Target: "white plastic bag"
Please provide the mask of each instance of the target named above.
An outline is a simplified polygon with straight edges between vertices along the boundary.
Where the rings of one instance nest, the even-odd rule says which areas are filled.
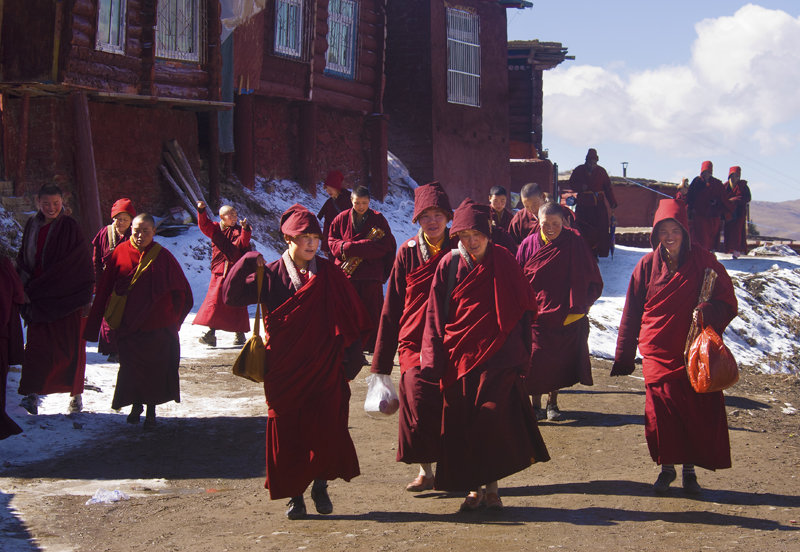
[[[399,408],[399,399],[396,391],[390,376],[383,374],[372,374],[366,378],[368,384],[368,388],[364,408],[365,412],[370,416],[376,418],[384,418],[393,415]]]
[[[122,491],[118,490],[109,491],[101,488],[84,504],[88,505],[93,504],[108,504],[124,500],[128,500],[130,497]]]

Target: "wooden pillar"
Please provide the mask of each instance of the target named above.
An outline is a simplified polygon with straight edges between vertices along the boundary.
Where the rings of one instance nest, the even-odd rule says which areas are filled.
[[[532,98],[533,102],[532,109],[532,131],[533,145],[538,153],[543,151],[542,137],[543,131],[543,71],[532,68]]]
[[[14,192],[15,196],[21,196],[26,194],[26,187],[25,183],[28,142],[29,116],[30,104],[30,96],[27,92],[22,95],[20,118],[20,122],[17,165],[16,177],[14,183]]]
[[[76,187],[81,213],[80,222],[86,236],[93,236],[102,225],[102,220],[94,154],[88,100],[86,92],[74,92],[69,95],[73,119],[75,153]]]
[[[371,114],[366,121],[369,126],[369,134],[371,138],[370,159],[370,188],[371,196],[382,201],[385,197],[388,191],[388,163],[387,159],[388,147],[388,116],[381,114]]]
[[[317,152],[316,132],[317,126],[317,108],[315,104],[311,102],[304,102],[300,106],[299,145],[299,178],[301,186],[313,195],[316,195],[317,163],[318,163]]]
[[[254,112],[254,96],[250,94],[237,94],[235,98],[234,121],[234,138],[236,146],[235,159],[235,169],[241,183],[250,189],[254,189],[255,181],[254,136],[253,118]]]
[[[213,101],[219,101],[221,96],[221,79],[222,63],[220,37],[221,33],[220,6],[220,1],[208,2],[207,12],[208,30],[208,59],[207,68],[209,75],[209,99]],[[209,146],[209,202],[215,211],[219,208],[220,196],[220,160],[218,112],[209,112],[209,126],[208,130]]]

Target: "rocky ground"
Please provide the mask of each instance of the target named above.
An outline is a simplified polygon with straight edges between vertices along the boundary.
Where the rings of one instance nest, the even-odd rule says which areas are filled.
[[[202,396],[253,397],[246,411],[231,412],[231,417],[163,418],[151,433],[127,424],[120,414],[117,433],[63,455],[34,464],[7,465],[0,470],[0,508],[13,510],[17,520],[0,527],[0,550],[102,551],[395,550],[660,550],[795,551],[800,538],[800,417],[784,413],[785,403],[799,404],[800,382],[795,376],[769,376],[746,371],[727,397],[734,468],[718,472],[697,471],[705,491],[698,497],[688,497],[676,486],[667,497],[655,497],[650,489],[658,470],[649,459],[643,433],[644,390],[640,370],[630,377],[610,379],[608,361],[594,360],[595,386],[565,390],[559,401],[566,419],[540,425],[553,459],[501,481],[504,512],[456,513],[463,497],[434,491],[416,495],[403,491],[416,469],[395,462],[397,419],[375,420],[364,415],[365,372],[352,384],[351,431],[359,454],[362,475],[349,483],[334,481],[330,487],[335,512],[330,516],[312,515],[301,521],[287,521],[284,501],[270,501],[264,488],[264,402],[259,386],[229,375],[235,351],[220,351],[201,361],[186,361],[181,371],[184,396],[198,401]],[[123,490],[131,499],[109,505],[85,503],[99,488]]]

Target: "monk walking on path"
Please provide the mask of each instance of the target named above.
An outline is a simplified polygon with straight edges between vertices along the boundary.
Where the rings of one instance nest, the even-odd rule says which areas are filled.
[[[26,302],[22,309],[22,314],[27,323],[27,338],[19,388],[19,393],[25,396],[21,404],[32,414],[38,413],[38,395],[57,393],[69,393],[72,397],[69,407],[70,412],[81,411],[86,360],[85,345],[82,335],[85,312],[91,302],[94,274],[89,246],[76,221],[65,212],[62,191],[57,185],[43,185],[37,196],[39,210],[26,224],[16,264],[24,287]]]
[[[728,180],[725,186],[726,194],[730,209],[730,220],[725,220],[724,229],[725,252],[732,254],[734,260],[743,254],[747,255],[747,228],[748,206],[751,200],[751,193],[747,181],[741,179],[741,166],[730,167]]]
[[[133,218],[131,238],[117,246],[99,284],[86,327],[85,336],[88,341],[97,341],[101,321],[104,317],[112,328],[117,330],[120,366],[111,407],[116,410],[128,405],[132,406],[127,422],[133,424],[139,423],[143,405],[147,406],[144,428],[149,429],[156,425],[156,405],[171,401],[180,402],[179,377],[180,352],[179,331],[181,324],[193,305],[191,288],[179,264],[169,251],[154,241],[155,225],[152,216],[142,213]]]
[[[686,198],[690,228],[691,239],[709,251],[719,250],[722,217],[730,210],[724,186],[719,180],[713,177],[713,165],[711,161],[704,161],[701,166],[701,172],[699,176],[695,177],[689,187]]]
[[[651,238],[653,250],[638,262],[631,277],[620,324],[614,364],[610,375],[628,375],[633,372],[637,346],[643,358],[642,365],[646,392],[645,415],[645,435],[651,458],[663,468],[654,485],[655,493],[664,494],[676,477],[675,464],[683,464],[683,488],[687,493],[696,494],[701,491],[694,469],[695,465],[712,470],[731,467],[730,445],[723,392],[697,393],[691,386],[685,367],[684,350],[695,308],[699,310],[705,325],[711,325],[720,336],[737,313],[738,306],[732,282],[725,269],[708,250],[690,240],[685,204],[680,200],[666,199],[660,201],[655,217]],[[707,267],[718,273],[710,301],[698,305],[698,300]]]
[[[523,186],[520,192],[521,201],[524,207],[515,213],[510,223],[508,232],[518,246],[520,245],[527,236],[538,231],[538,211],[544,200],[543,194],[538,184],[534,183],[528,183]]]
[[[211,328],[200,338],[200,342],[213,347],[217,343],[216,330],[235,332],[234,345],[243,345],[246,341],[245,334],[250,328],[247,308],[227,306],[221,298],[221,284],[231,266],[244,254],[250,250],[251,229],[245,218],[240,226],[236,209],[229,205],[222,206],[219,211],[220,221],[216,224],[209,219],[205,202],[197,203],[198,213],[198,224],[203,234],[212,240],[211,278],[206,296],[194,319],[193,324]]]
[[[328,237],[330,233],[330,228],[334,218],[342,211],[348,210],[352,207],[351,198],[351,191],[343,186],[344,176],[340,171],[333,170],[329,172],[326,177],[324,184],[324,190],[329,196],[316,216],[323,222],[323,231],[321,243],[321,250],[326,254],[330,254],[330,249],[328,245]]]

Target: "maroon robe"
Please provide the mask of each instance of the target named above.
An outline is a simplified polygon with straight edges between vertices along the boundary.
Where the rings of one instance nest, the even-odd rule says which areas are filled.
[[[335,263],[338,267],[348,258],[359,257],[364,259],[349,278],[368,313],[374,329],[363,344],[366,351],[371,353],[374,349],[383,301],[383,293],[382,284],[387,280],[393,265],[396,249],[396,242],[386,219],[378,212],[368,209],[366,213],[366,218],[359,229],[354,228],[353,219],[354,211],[352,208],[337,215],[331,224],[328,242]],[[385,236],[378,240],[370,240],[366,238],[373,227],[384,230]]]
[[[594,255],[601,257],[607,257],[609,253],[611,244],[609,218],[606,201],[613,210],[618,206],[614,195],[610,179],[605,169],[597,164],[590,173],[585,164],[575,167],[564,190],[577,192],[575,216],[575,227],[586,241]]]
[[[203,234],[212,239],[211,278],[206,296],[194,319],[192,324],[230,332],[246,332],[250,331],[249,315],[245,307],[233,307],[225,304],[221,295],[221,285],[230,267],[244,254],[250,250],[251,229],[244,229],[238,224],[232,227],[227,227],[223,230],[218,223],[214,223],[209,219],[206,209],[198,210],[198,224]]]
[[[5,407],[7,389],[6,384],[9,365],[22,364],[24,356],[24,346],[22,330],[18,307],[24,302],[24,294],[22,284],[10,260],[4,257],[0,257],[0,440],[22,432],[21,428],[6,414]]]
[[[729,182],[726,183],[725,187],[730,209],[730,219],[724,223],[724,231],[725,251],[728,253],[739,252],[743,254],[747,254],[747,207],[751,199],[751,194],[746,180],[739,180],[735,186],[731,187]]]
[[[513,216],[511,212],[507,209],[505,207],[499,215],[490,205],[490,219],[492,226],[500,228],[504,231],[508,232]]]
[[[316,256],[316,273],[303,282],[293,264],[287,267],[286,256],[266,266],[260,300],[264,311],[267,359],[264,387],[268,408],[266,439],[266,485],[272,499],[300,496],[314,479],[342,479],[349,481],[360,473],[356,452],[348,430],[350,389],[345,375],[355,367],[360,368],[360,338],[369,327],[369,320],[346,276],[326,259]],[[223,297],[227,303],[239,306],[256,303],[257,293],[255,278],[257,252],[251,252],[242,257],[233,267],[223,285]],[[314,274],[315,268],[309,265],[309,272]]]
[[[537,216],[524,208],[516,212],[510,223],[508,232],[517,245],[521,244],[523,240],[537,229],[539,225]]]
[[[93,249],[93,260],[95,272],[95,283],[99,282],[114,250],[116,245],[129,239],[131,235],[131,226],[129,226],[124,235],[120,237],[114,229],[114,225],[111,224],[102,228],[96,235],[92,241]],[[115,333],[103,319],[100,331],[98,345],[98,353],[106,355],[114,354],[118,352]],[[114,241],[113,244],[109,239],[109,233],[112,233]]]
[[[723,183],[712,176],[707,183],[699,176],[693,179],[688,191],[686,200],[690,222],[689,230],[692,241],[696,241],[707,250],[714,251],[719,249],[721,224],[722,218],[730,209]]]
[[[504,248],[490,244],[482,262],[473,268],[462,256],[445,255],[436,268],[428,303],[421,355],[421,368],[440,379],[444,397],[441,448],[435,479],[436,489],[454,491],[471,491],[523,469],[537,461],[545,461],[549,458],[522,380],[528,369],[530,354],[529,326],[531,313],[536,311],[535,297],[518,264]],[[447,290],[451,263],[458,263],[454,287],[450,295]]]
[[[120,364],[112,408],[117,409],[133,404],[160,404],[170,401],[180,402],[179,378],[180,346],[178,331],[193,303],[191,288],[179,263],[166,248],[162,248],[150,267],[143,271],[135,284],[127,293],[127,301],[120,326],[117,331]],[[96,341],[107,303],[112,291],[124,295],[142,258],[154,245],[155,241],[142,251],[138,250],[129,239],[117,246],[100,283],[90,312],[85,331],[86,340]]]
[[[328,238],[330,234],[330,228],[334,218],[341,212],[352,208],[351,192],[347,189],[342,189],[336,198],[329,197],[323,205],[317,215],[317,218],[323,221],[323,233],[321,241],[321,250],[327,254],[331,252],[328,243]]]
[[[28,324],[25,354],[18,393],[25,395],[32,393],[40,394],[61,393],[79,394],[83,391],[85,367],[85,342],[81,337],[83,320],[81,310],[90,303],[94,279],[92,261],[89,247],[76,221],[62,212],[53,222],[46,225],[42,214],[38,213],[28,220],[23,235],[23,243],[18,255],[17,266],[30,303],[23,305],[22,313]]]
[[[436,267],[443,256],[450,253],[450,239],[445,237],[439,253],[431,257],[421,229],[415,239],[405,241],[400,247],[390,277],[381,317],[372,365],[372,373],[391,374],[394,355],[398,351],[401,374],[398,392],[400,401],[399,422],[399,440],[397,461],[408,463],[433,463],[438,459],[441,427],[442,398],[438,379],[420,369],[420,354],[430,289]]]
[[[532,341],[531,368],[526,380],[526,388],[530,394],[542,394],[580,383],[587,386],[593,384],[588,343],[589,326],[588,315],[589,308],[600,297],[603,287],[603,281],[597,264],[583,239],[573,230],[565,227],[556,239],[546,245],[539,232],[525,239],[534,242],[533,253],[523,264],[524,273],[535,293],[538,307],[538,317],[531,325]],[[565,326],[564,321],[569,314],[581,314],[586,315]]]
[[[671,275],[660,248],[644,256],[635,267],[630,282],[620,326],[612,375],[633,373],[637,344],[643,358],[642,368],[646,386],[645,433],[651,457],[658,464],[694,464],[711,470],[731,467],[730,448],[723,392],[699,394],[691,388],[685,367],[684,347],[706,268],[713,268],[718,275],[710,302],[703,305],[704,318],[720,335],[737,313],[737,302],[731,280],[724,268],[711,253],[694,243],[688,248],[688,234],[684,228],[684,248],[676,272]],[[656,224],[666,217],[656,219]]]

